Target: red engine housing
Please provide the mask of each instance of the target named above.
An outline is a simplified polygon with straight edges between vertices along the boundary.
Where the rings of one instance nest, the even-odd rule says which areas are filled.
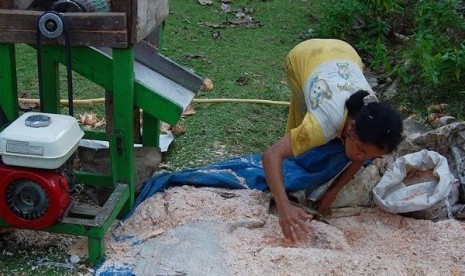
[[[17,228],[40,229],[46,228],[52,225],[64,215],[71,202],[71,198],[69,193],[70,185],[67,178],[59,172],[53,170],[35,169],[12,166],[6,165],[0,162],[0,216],[8,223],[12,226]],[[34,195],[38,195],[44,201],[39,215],[31,218],[26,212],[21,212],[14,203],[12,197],[20,201],[24,201],[27,208],[34,208],[34,205],[39,203]]]

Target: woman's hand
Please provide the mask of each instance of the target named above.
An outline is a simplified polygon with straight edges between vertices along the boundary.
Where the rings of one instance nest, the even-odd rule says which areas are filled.
[[[332,215],[331,206],[335,200],[339,192],[350,180],[362,166],[364,161],[352,161],[347,167],[331,184],[328,190],[317,200],[318,212],[323,215]]]
[[[335,194],[330,191],[329,191],[325,193],[317,200],[317,208],[319,213],[325,216],[331,216],[332,214],[331,206],[332,204],[335,200],[337,194]]]
[[[312,216],[299,207],[294,206],[290,203],[286,193],[283,181],[283,161],[287,158],[293,156],[291,145],[291,139],[289,134],[287,134],[267,149],[263,155],[263,167],[265,172],[267,183],[272,194],[278,210],[279,222],[285,238],[295,241],[301,238],[309,232],[308,226],[304,222],[313,218]]]
[[[309,234],[310,230],[305,221],[310,221],[313,217],[302,209],[289,203],[285,204],[285,205],[278,207],[279,223],[285,238],[290,240],[294,242],[303,238]]]

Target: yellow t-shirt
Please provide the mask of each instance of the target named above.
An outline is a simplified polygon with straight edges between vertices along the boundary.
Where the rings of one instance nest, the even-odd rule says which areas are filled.
[[[345,102],[350,95],[359,90],[365,90],[373,93],[363,74],[363,64],[357,52],[346,42],[334,39],[311,39],[298,44],[287,56],[287,73],[288,83],[292,92],[291,106],[288,119],[287,130],[291,135],[291,144],[294,155],[296,156],[314,147],[324,144],[333,139],[340,136],[346,117]]]

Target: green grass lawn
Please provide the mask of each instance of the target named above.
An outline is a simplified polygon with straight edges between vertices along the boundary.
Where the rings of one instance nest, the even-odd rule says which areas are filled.
[[[234,20],[236,12],[223,13],[220,8],[221,2],[215,0],[211,5],[205,6],[200,5],[195,1],[170,1],[171,13],[166,23],[161,52],[182,65],[192,69],[200,76],[211,79],[215,85],[213,90],[199,93],[198,98],[221,98],[262,99],[280,101],[289,101],[289,93],[286,83],[284,65],[285,56],[294,45],[301,41],[301,36],[306,33],[309,26],[310,3],[306,1],[288,1],[234,1],[229,5],[232,11],[248,10],[253,9],[253,13],[249,14],[255,24],[251,28],[227,24],[228,20]],[[287,115],[287,107],[280,105],[272,105],[241,103],[192,104],[197,113],[182,120],[187,133],[175,139],[163,161],[173,168],[193,167],[241,154],[260,153],[283,134]],[[245,85],[237,81],[245,78]],[[206,27],[211,24],[222,28]],[[219,39],[212,36],[219,33]]]

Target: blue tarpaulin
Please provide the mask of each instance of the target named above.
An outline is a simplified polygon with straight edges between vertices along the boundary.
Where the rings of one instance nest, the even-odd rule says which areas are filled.
[[[262,156],[258,154],[238,157],[219,162],[209,165],[193,169],[188,169],[177,172],[166,172],[159,174],[147,181],[136,200],[135,205],[136,206],[157,192],[162,191],[172,186],[176,186],[189,185],[201,187],[218,187],[236,189],[251,189],[264,190],[268,189],[262,164]],[[283,164],[283,173],[284,183],[286,191],[305,190],[324,184],[338,174],[345,167],[349,160],[345,154],[344,148],[339,139],[335,139],[330,142],[322,146],[310,150],[305,153],[293,158],[286,159]]]

